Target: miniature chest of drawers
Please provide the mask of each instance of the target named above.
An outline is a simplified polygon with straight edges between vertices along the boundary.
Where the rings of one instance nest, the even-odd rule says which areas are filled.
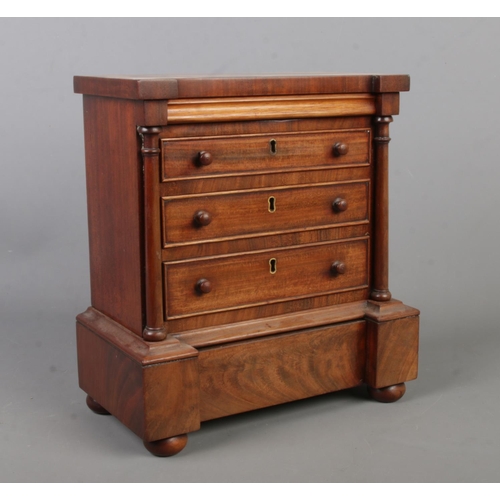
[[[197,430],[204,421],[365,384],[375,400],[393,402],[404,394],[406,382],[417,377],[418,311],[392,298],[388,285],[388,160],[389,124],[399,111],[399,92],[409,90],[408,75],[320,75],[263,77],[74,77],[75,92],[83,94],[91,281],[91,307],[77,317],[79,385],[87,394],[87,405],[97,413],[111,413],[143,440],[147,449],[158,456],[170,456],[185,448],[188,433]]]

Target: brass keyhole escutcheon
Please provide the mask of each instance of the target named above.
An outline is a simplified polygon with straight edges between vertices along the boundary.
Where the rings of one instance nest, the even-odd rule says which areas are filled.
[[[271,139],[269,142],[270,146],[270,154],[275,155],[277,152],[277,142],[275,139]]]
[[[276,258],[272,258],[269,260],[270,272],[271,274],[275,274],[277,270],[277,260]]]
[[[276,200],[274,196],[272,196],[268,198],[268,210],[270,213],[274,213],[276,210]]]

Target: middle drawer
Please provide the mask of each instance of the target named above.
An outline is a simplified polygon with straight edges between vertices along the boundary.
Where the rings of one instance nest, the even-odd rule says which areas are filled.
[[[358,222],[367,222],[369,214],[369,181],[362,182],[262,189],[253,191],[211,194],[178,198],[162,198],[163,247],[174,244],[198,242],[219,239],[228,239],[246,235],[305,230],[311,228]]]

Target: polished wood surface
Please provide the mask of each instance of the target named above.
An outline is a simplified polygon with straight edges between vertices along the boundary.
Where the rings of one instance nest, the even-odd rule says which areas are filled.
[[[370,130],[355,130],[346,132],[328,132],[279,134],[245,137],[229,137],[209,139],[202,138],[185,140],[162,140],[163,180],[191,177],[206,177],[244,174],[280,170],[285,171],[312,166],[331,166],[368,164],[370,160]],[[200,152],[210,153],[211,159],[210,163],[201,165],[199,159]],[[336,154],[335,146],[340,142],[348,147],[348,151],[341,155]],[[244,162],[240,161],[242,157],[246,158]],[[274,147],[270,144],[274,141]]]
[[[231,192],[269,188],[278,186],[289,187],[297,185],[325,184],[350,181],[371,179],[373,168],[368,164],[352,165],[333,168],[326,166],[311,166],[306,170],[284,171],[280,170],[271,172],[248,175],[228,176],[217,176],[205,178],[186,178],[174,181],[163,182],[160,186],[160,192],[164,198],[187,196],[193,194],[205,194],[223,192]]]
[[[162,250],[162,260],[165,262],[185,260],[194,258],[241,253],[269,248],[277,248],[317,243],[325,241],[333,241],[366,236],[370,235],[370,225],[366,222],[354,222],[339,226],[326,227],[322,226],[289,231],[259,234],[248,234],[230,238],[203,241],[202,245],[195,241],[187,242],[177,245],[170,245]]]
[[[103,77],[87,76],[74,76],[74,89],[76,93],[140,100],[215,97],[282,95],[363,93],[399,92],[408,91],[410,80],[408,75],[387,75],[356,74],[352,75],[298,75],[260,76],[163,77],[159,76],[107,76]]]
[[[149,441],[153,441],[197,430],[200,424],[199,413],[199,380],[196,350],[187,346],[192,356],[186,357],[186,353],[180,353],[174,348],[170,357],[163,355],[144,364],[130,356],[127,350],[127,342],[133,334],[125,331],[105,317],[101,317],[101,323],[92,323],[93,315],[91,311],[78,317],[77,328],[77,342],[79,378],[80,386],[90,397],[107,410],[141,438]],[[118,336],[114,338],[115,330],[122,330]],[[146,344],[143,340],[137,338],[138,342]],[[165,357],[172,361],[165,362]]]
[[[371,397],[377,401],[381,402],[388,403],[394,402],[398,400],[404,395],[406,391],[406,387],[404,383],[398,384],[382,388],[377,388],[369,387],[369,393]]]
[[[353,222],[368,222],[369,212],[369,181],[355,183],[297,186],[290,188],[276,188],[224,193],[184,198],[163,198],[163,246],[178,243],[198,242],[251,234],[294,231],[320,227],[325,227]]]
[[[347,304],[361,300],[366,300],[369,295],[369,286],[358,289],[337,292],[326,295],[309,296],[298,298],[287,298],[287,300],[250,306],[232,308],[216,312],[192,313],[194,314],[173,318],[167,318],[169,334],[173,335],[182,332],[186,332],[206,327],[214,327],[219,325],[236,324],[242,327],[246,321],[251,321],[256,318],[271,318],[303,311],[318,309],[325,307]]]
[[[87,393],[87,404],[95,413],[111,413],[142,439],[147,450],[158,456],[173,456],[186,446],[188,433],[197,430],[204,421],[365,384],[374,400],[392,402],[403,396],[406,382],[417,377],[419,311],[392,298],[389,289],[388,230],[389,124],[399,112],[400,92],[410,89],[408,75],[307,75],[287,77],[74,77],[75,91],[84,94],[84,107],[92,305],[77,317],[77,345],[80,387]]]
[[[161,129],[157,127],[138,127],[137,131],[142,139],[141,151],[143,158],[144,195],[143,221],[144,233],[144,259],[145,263],[144,280],[144,295],[146,314],[145,326],[142,333],[145,340],[154,341],[165,340],[167,333],[163,323],[164,313],[161,302],[157,299],[162,295],[161,266],[161,260],[158,250],[160,243],[160,235],[158,229],[160,217],[160,211],[158,206],[159,190],[157,179],[160,153],[158,137]]]
[[[320,244],[309,246],[270,250],[228,257],[210,258],[165,264],[166,288],[177,292],[166,296],[165,309],[168,317],[176,317],[205,312],[223,310],[276,301],[282,301],[305,296],[311,297],[348,289],[368,287],[368,238],[362,239]],[[331,272],[332,263],[337,261],[345,262],[345,272],[341,274]],[[197,284],[202,279],[210,282],[210,290],[203,294],[198,293]],[[271,263],[274,258],[274,270]]]
[[[202,421],[233,414],[239,413],[355,386],[362,382],[365,362],[365,322],[359,321],[343,325],[301,331],[297,333],[280,335],[206,349],[200,349],[199,359],[200,375],[200,408]]]
[[[141,120],[140,105],[133,101],[84,96],[84,117],[87,193],[91,284],[91,302],[93,306],[140,336],[143,329],[143,252],[141,243],[142,231],[141,203],[142,191],[141,161],[138,155],[139,140],[134,124]]]
[[[174,335],[179,340],[196,348],[204,347],[278,334],[310,328],[314,326],[321,326],[351,321],[364,318],[366,310],[366,301],[360,300],[358,301],[350,301],[349,303],[316,309],[312,309],[265,318],[260,317],[253,320],[249,320],[239,323],[232,323],[215,327],[205,326],[201,328],[188,330]]]
[[[345,95],[276,97],[268,98],[254,98],[189,100],[185,99],[169,101],[167,119],[169,123],[191,123],[241,121],[260,119],[288,119],[308,117],[343,116],[358,116],[375,114],[375,97],[370,94]]]
[[[367,363],[366,380],[369,385],[376,388],[384,387],[415,379],[418,372],[418,342],[419,316],[411,316],[400,319],[378,323],[373,321],[367,321]]]
[[[144,445],[149,452],[156,456],[163,457],[169,457],[175,455],[184,449],[186,445],[188,440],[188,436],[184,433],[183,435],[171,437],[150,442],[151,441],[144,441]]]
[[[387,301],[391,299],[391,293],[388,287],[389,259],[388,253],[389,249],[388,235],[389,213],[388,173],[388,145],[390,141],[389,132],[389,125],[393,120],[391,116],[378,117],[375,120],[375,132],[374,143],[376,172],[375,176],[374,215],[374,241],[373,250],[374,254],[373,279],[371,298],[378,301]]]

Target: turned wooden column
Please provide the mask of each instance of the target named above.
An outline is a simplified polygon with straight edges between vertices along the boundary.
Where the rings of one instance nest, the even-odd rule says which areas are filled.
[[[161,151],[158,146],[160,127],[138,127],[138,132],[142,137],[142,144],[141,151],[143,158],[144,192],[145,281],[145,297],[146,323],[143,333],[143,338],[148,341],[160,341],[166,339],[166,333],[163,310],[161,271],[161,237],[159,229],[161,225],[159,185],[160,173],[159,156]]]
[[[375,116],[374,135],[375,188],[374,225],[373,266],[373,284],[370,299],[380,301],[389,301],[391,297],[388,284],[388,255],[389,251],[388,238],[389,207],[388,192],[388,143],[390,142],[389,131],[389,125],[393,120],[392,116]]]

